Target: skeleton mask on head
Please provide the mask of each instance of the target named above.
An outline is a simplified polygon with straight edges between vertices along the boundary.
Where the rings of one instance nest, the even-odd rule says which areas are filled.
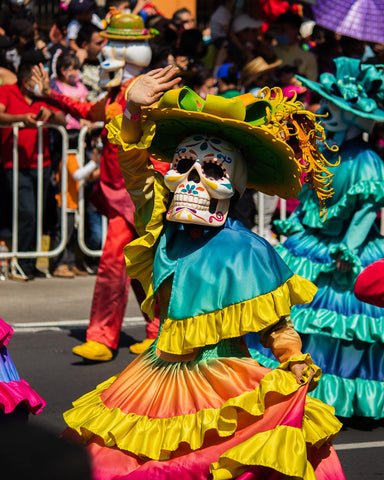
[[[148,43],[148,39],[153,38],[155,32],[151,29],[146,29],[142,18],[138,15],[123,13],[116,11],[113,12],[105,31],[101,32],[100,35],[108,40],[102,51],[104,59],[100,66],[100,79],[99,83],[101,87],[105,88],[118,86],[126,80],[142,73],[143,67],[147,67],[150,63],[152,56],[151,48]]]
[[[148,66],[151,60],[152,54],[151,48],[146,41],[128,41],[108,40],[102,51],[105,59],[100,66],[100,86],[104,88],[118,86],[123,82],[124,67],[130,67],[132,76],[139,75],[144,67]]]
[[[246,184],[246,166],[241,153],[230,143],[214,137],[197,134],[185,138],[178,146],[174,155],[171,169],[165,174],[165,181],[169,189],[175,193],[167,214],[167,219],[171,221],[210,226],[219,226],[223,225],[227,217],[231,197],[237,191],[240,195],[244,192]]]

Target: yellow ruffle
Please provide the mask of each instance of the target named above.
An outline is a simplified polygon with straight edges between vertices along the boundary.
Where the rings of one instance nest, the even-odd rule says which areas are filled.
[[[154,171],[155,179],[153,186],[153,197],[151,202],[147,202],[144,207],[136,210],[134,215],[135,221],[135,226],[138,232],[145,232],[140,237],[134,240],[124,248],[127,275],[138,280],[139,280],[144,290],[146,297],[141,306],[142,310],[149,315],[150,318],[154,319],[155,302],[153,295],[153,277],[154,247],[162,231],[164,218],[163,217],[166,211],[170,193],[169,189],[165,185],[161,173]],[[106,127],[108,131],[108,139],[111,143],[116,144],[126,152],[136,149],[142,150],[150,147],[156,128],[154,123],[148,120],[142,120],[142,127],[143,133],[140,141],[136,144],[129,144],[123,141],[121,137],[121,129],[122,115],[113,118]]]
[[[269,467],[283,474],[296,479],[311,480],[317,480],[313,468],[307,459],[306,444],[302,431],[294,427],[279,425],[275,429],[259,433],[253,436],[244,442],[232,448],[219,457],[219,461],[211,465],[210,470],[213,475],[213,480],[229,480],[238,477],[253,465]]]
[[[148,149],[151,145],[154,136],[156,131],[156,127],[155,123],[146,119],[141,121],[142,132],[143,132],[139,142],[136,144],[126,143],[121,137],[121,128],[123,115],[122,114],[114,116],[106,126],[108,133],[108,139],[110,143],[117,145],[126,151],[137,149]]]
[[[146,297],[141,305],[141,309],[153,319],[155,310],[155,303],[153,285],[153,267],[155,251],[154,246],[161,234],[163,227],[163,216],[166,211],[166,207],[169,195],[169,191],[162,180],[161,174],[156,172],[154,186],[153,211],[151,216],[145,228],[145,234],[129,243],[124,249],[125,260],[126,264],[126,270],[129,277],[139,280],[144,290]]]
[[[246,301],[231,305],[220,310],[176,321],[168,318],[164,321],[157,344],[158,348],[162,351],[174,354],[187,354],[192,352],[194,348],[215,344],[224,339],[238,337],[251,332],[257,332],[276,323],[283,316],[289,315],[292,305],[310,303],[318,288],[306,279],[297,275],[293,275],[283,284],[273,291]]]
[[[108,409],[100,399],[100,395],[116,380],[117,376],[113,377],[99,385],[95,390],[85,395],[73,403],[74,408],[64,413],[64,418],[69,427],[75,430],[87,441],[94,435],[99,436],[107,447],[117,446],[119,449],[133,453],[141,457],[159,460],[168,459],[178,448],[181,442],[187,442],[193,451],[201,448],[207,430],[215,430],[220,437],[229,437],[237,430],[238,410],[242,410],[255,417],[263,415],[265,408],[265,396],[272,391],[287,396],[297,391],[301,386],[297,383],[294,375],[281,369],[269,371],[262,379],[258,388],[228,400],[218,409],[204,409],[192,414],[166,418],[151,418],[132,413],[126,414],[116,408]],[[341,424],[332,414],[331,409],[320,402],[316,403],[310,398],[305,408],[305,419],[303,427],[304,442],[313,442],[318,445],[333,438],[341,428]],[[307,354],[296,358],[296,361],[303,360],[316,371],[315,379],[319,377],[319,371]],[[309,368],[304,371],[304,379],[308,382]]]
[[[234,447],[223,454],[216,463],[212,464],[210,468],[214,480],[227,480],[236,478],[253,465],[258,465],[268,467],[280,472],[285,475],[306,480],[317,480],[312,466],[307,459],[306,448],[307,443],[318,448],[334,439],[335,435],[335,425],[337,421],[333,415],[335,409],[319,401],[314,402],[312,397],[307,396],[302,429],[281,425],[272,430],[259,433],[246,441]]]

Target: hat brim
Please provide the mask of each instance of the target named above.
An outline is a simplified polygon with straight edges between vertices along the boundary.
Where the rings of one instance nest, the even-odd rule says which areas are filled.
[[[241,73],[242,77],[245,77],[243,83],[247,78],[248,76],[249,80],[249,81],[245,83],[245,86],[250,85],[248,84],[255,80],[260,76],[273,70],[282,64],[282,61],[283,60],[279,59],[274,62],[270,64],[265,68],[254,73],[250,72],[251,73]]]
[[[153,32],[134,34],[127,34],[126,32],[122,31],[121,32],[117,31],[113,32],[104,31],[99,34],[104,38],[118,40],[132,40],[130,41],[137,40],[145,40],[149,39],[154,38],[156,34]]]
[[[247,186],[269,195],[277,195],[285,199],[296,198],[302,187],[300,180],[301,170],[294,156],[294,152],[285,142],[277,140],[274,136],[265,129],[253,126],[248,123],[227,118],[223,119],[217,116],[201,112],[187,111],[174,108],[147,108],[143,117],[156,123],[156,132],[153,138],[149,153],[156,160],[167,162],[171,162],[177,147],[183,138],[195,134],[216,136],[232,143],[241,151],[247,164],[248,172]]]
[[[365,112],[356,108],[354,108],[352,104],[348,102],[341,97],[334,95],[332,95],[325,90],[321,84],[310,80],[306,78],[296,74],[297,79],[305,86],[311,90],[314,91],[323,97],[327,99],[342,109],[346,110],[353,113],[357,116],[378,121],[384,122],[384,110],[378,109],[372,112]]]

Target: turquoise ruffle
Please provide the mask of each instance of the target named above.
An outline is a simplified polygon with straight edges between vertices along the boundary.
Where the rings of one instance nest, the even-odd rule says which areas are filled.
[[[291,317],[294,322],[295,328],[298,332],[306,334],[314,334],[323,332],[334,338],[351,341],[355,339],[369,343],[384,342],[384,316],[377,318],[372,317],[366,314],[355,314],[351,315],[339,314],[326,309],[322,309],[316,310],[307,306],[306,308],[293,308]]]
[[[327,223],[332,219],[337,219],[337,221],[349,219],[351,216],[351,212],[355,210],[356,206],[357,196],[360,203],[367,203],[376,204],[378,209],[384,206],[384,185],[380,182],[360,181],[354,185],[342,196],[338,202],[333,205],[327,206]],[[305,213],[301,222],[308,227],[322,229],[327,225],[326,222],[323,223],[318,214],[319,208],[318,204],[312,193],[309,189],[303,189],[303,194],[300,198],[302,209]]]
[[[321,274],[333,274],[333,280],[345,289],[352,289],[358,274],[363,270],[354,265],[354,267],[349,274],[342,274],[337,271],[336,260],[332,260],[327,263],[321,263],[315,262],[307,258],[292,254],[285,246],[280,244],[275,247],[276,250],[283,259],[288,265],[291,270],[311,281],[315,283]]]

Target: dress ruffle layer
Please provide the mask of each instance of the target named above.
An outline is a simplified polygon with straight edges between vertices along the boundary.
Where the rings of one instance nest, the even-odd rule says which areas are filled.
[[[5,322],[0,318],[0,348],[7,345],[9,341],[9,340],[13,334],[13,329],[10,325]]]
[[[16,368],[6,347],[2,346],[0,349],[0,410],[6,414],[13,412],[19,405],[23,404],[29,413],[38,414],[42,410],[46,403],[30,386],[26,381],[20,378]],[[0,327],[5,334],[3,338],[9,338],[13,330],[2,321],[0,321]]]
[[[333,282],[345,289],[352,289],[358,275],[363,269],[377,259],[384,258],[384,242],[382,238],[378,238],[374,235],[370,235],[359,249],[359,255],[346,249],[346,248],[340,245],[343,235],[332,237],[310,230],[305,232],[301,232],[292,237],[288,238],[283,245],[279,245],[275,248],[278,253],[294,272],[316,283],[320,275],[331,274]],[[337,270],[336,257],[339,253],[343,260],[351,260],[352,270],[347,274],[342,274]]]
[[[281,317],[289,315],[293,305],[308,303],[313,297],[316,291],[316,287],[305,279],[296,275],[294,275],[274,291],[244,302],[227,307],[215,312],[175,321],[171,319],[166,319],[162,327],[157,346],[160,350],[170,353],[181,354],[190,353],[195,348],[218,343],[220,340],[238,337],[252,331],[257,332],[278,322]]]
[[[290,475],[304,478],[308,467],[306,462],[305,445],[309,444],[318,448],[333,439],[341,425],[333,415],[333,409],[305,395],[306,388],[298,384],[294,375],[288,371],[289,361],[272,371],[266,369],[250,358],[219,358],[171,364],[161,361],[151,349],[137,359],[123,373],[104,382],[93,391],[74,402],[74,408],[64,414],[66,423],[89,443],[102,441],[105,446],[136,455],[138,464],[149,459],[161,461],[170,460],[189,451],[203,451],[207,448],[226,450],[228,446],[232,446],[226,458],[231,458],[231,465],[218,454],[212,470],[215,478],[235,478],[249,465],[263,465],[283,473],[291,471]],[[290,360],[303,360],[315,370],[315,380],[319,380],[320,372],[307,354]],[[249,441],[256,449],[252,460],[248,459],[245,464],[243,460]],[[304,448],[304,456],[294,454],[297,444]],[[232,476],[222,473],[229,468]],[[308,368],[304,375],[308,382]],[[265,441],[268,448],[262,452]],[[265,464],[265,458],[269,458],[269,463]],[[182,398],[182,402],[175,401]]]
[[[18,406],[22,404],[26,407],[29,412],[33,414],[37,414],[41,412],[46,403],[30,386],[25,380],[21,379],[17,381],[3,382],[0,381],[0,409],[6,414],[13,412],[16,408]]]
[[[295,329],[301,333],[306,334],[314,334],[323,332],[334,338],[351,341],[355,339],[369,343],[374,343],[378,341],[384,343],[384,316],[376,317],[369,316],[368,314],[355,314],[349,315],[339,314],[326,309],[316,309],[307,307],[305,308],[295,308],[292,314],[295,320]]]
[[[322,400],[326,398],[329,403],[333,406],[337,415],[343,417],[350,417],[354,415],[374,418],[379,419],[384,417],[384,386],[383,382],[358,378],[350,379],[330,374],[323,373],[317,388],[309,394],[311,397]],[[267,368],[275,368],[279,364],[275,360],[250,347],[252,355],[259,363]]]
[[[327,207],[327,222],[336,219],[337,221],[349,219],[351,215],[351,211],[355,211],[357,201],[363,204],[368,203],[376,204],[379,210],[384,204],[384,186],[381,182],[369,181],[364,180],[352,185],[344,195],[334,204]],[[301,221],[303,225],[310,228],[323,229],[325,225],[322,221],[318,214],[319,208],[317,199],[309,189],[303,189],[300,195],[300,201],[304,215]],[[282,221],[276,221],[275,224],[280,234],[285,235],[295,233],[304,229],[298,222],[293,222],[289,219]]]

